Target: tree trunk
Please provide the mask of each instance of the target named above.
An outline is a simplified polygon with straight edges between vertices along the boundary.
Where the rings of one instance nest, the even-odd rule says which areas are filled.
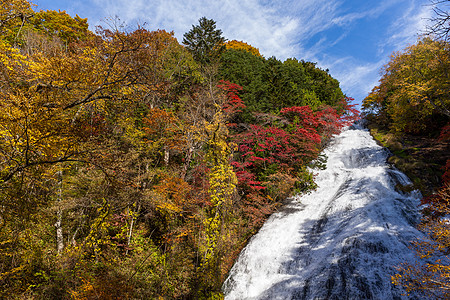
[[[169,163],[170,153],[168,149],[164,149],[164,162],[165,166],[168,166]]]
[[[62,200],[62,171],[57,171],[58,185],[57,206],[57,220],[55,224],[54,224],[56,228],[56,233],[57,253],[59,254],[63,251],[64,247],[64,243],[62,225],[62,219],[63,211],[60,205]]]
[[[187,151],[185,158],[185,160],[182,171],[181,178],[184,180],[188,170],[194,149],[193,147],[190,147]]]
[[[136,218],[139,213],[141,206],[140,202],[139,204],[136,211],[133,213],[132,218],[130,223],[129,234],[128,232],[127,242],[127,246],[129,246],[131,242],[132,238],[132,234],[134,225]],[[126,256],[127,255],[129,251],[127,248],[126,252]]]

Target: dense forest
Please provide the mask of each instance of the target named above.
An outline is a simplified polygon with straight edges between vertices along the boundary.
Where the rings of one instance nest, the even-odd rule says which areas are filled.
[[[291,194],[308,192],[315,187],[313,169],[323,167],[326,158],[319,155],[330,136],[357,118],[357,113],[339,87],[339,82],[313,63],[293,58],[285,61],[263,57],[256,48],[241,41],[227,41],[211,19],[201,18],[184,37],[181,45],[171,32],[140,27],[127,31],[117,18],[111,20],[112,27],[90,31],[86,19],[59,11],[35,11],[31,3],[25,0],[0,0],[0,298],[61,299],[221,299],[220,287],[238,253],[263,222]]]
[[[382,70],[380,82],[365,99],[363,103],[363,111],[371,129],[373,136],[390,149],[394,155],[389,159],[413,180],[413,187],[399,187],[407,190],[419,189],[424,196],[421,207],[423,214],[423,219],[418,228],[428,235],[428,239],[413,241],[412,245],[417,251],[417,264],[399,266],[399,273],[391,279],[394,283],[406,287],[408,291],[419,291],[434,299],[448,299],[450,295],[450,267],[449,263],[450,233],[448,218],[450,211],[450,46],[450,15],[443,5],[450,1],[430,1],[436,5],[435,12],[428,34],[422,37],[414,44],[407,47],[403,50],[392,54],[389,61]]]

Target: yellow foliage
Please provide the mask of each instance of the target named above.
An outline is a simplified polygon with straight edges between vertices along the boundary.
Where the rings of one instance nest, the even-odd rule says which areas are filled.
[[[91,282],[83,278],[83,282],[82,286],[75,291],[75,290],[68,291],[73,299],[78,300],[85,300],[89,299],[89,295],[94,291],[94,287]]]
[[[159,184],[154,186],[154,189],[160,197],[155,198],[157,209],[170,213],[182,213],[188,201],[187,196],[190,190],[190,186],[182,179],[178,177],[170,176],[165,176],[163,180]]]
[[[363,103],[363,107],[387,121],[386,116],[391,119],[391,129],[395,131],[417,133],[426,129],[432,121],[429,117],[434,114],[439,114],[450,116],[450,79],[448,71],[450,67],[450,46],[448,42],[433,40],[429,38],[425,38],[408,47],[402,52],[397,52],[392,55],[390,60],[383,70],[383,74],[379,86],[375,87]]]
[[[450,297],[450,267],[449,263],[450,235],[450,224],[449,220],[440,216],[430,217],[424,219],[419,228],[423,231],[428,234],[428,238],[416,241],[413,244],[418,256],[420,260],[414,264],[403,264],[398,267],[399,273],[392,277],[392,282],[397,285],[401,285],[405,288],[407,292],[421,292],[434,298],[447,299]],[[430,206],[444,216],[450,215],[450,184],[447,183],[437,194]]]
[[[20,54],[19,49],[14,48],[9,45],[6,41],[2,40],[0,40],[0,62],[3,66],[3,67],[9,71],[11,75],[14,74],[15,70],[19,69],[29,63],[26,58],[26,57]]]
[[[219,108],[211,123],[204,125],[209,138],[208,141],[209,150],[207,154],[207,160],[210,166],[209,179],[209,187],[208,191],[212,205],[209,215],[203,222],[204,232],[205,230],[204,242],[199,246],[203,256],[202,263],[202,267],[206,270],[212,268],[218,253],[218,246],[225,237],[222,235],[224,223],[223,222],[232,206],[232,202],[236,191],[237,182],[237,178],[230,163],[231,153],[231,149],[227,142],[228,132],[225,122],[223,113]]]
[[[144,120],[145,127],[143,129],[150,141],[151,141],[158,146],[156,147],[179,151],[185,148],[185,138],[183,134],[183,127],[180,120],[172,112],[157,108],[151,108]]]
[[[256,56],[262,57],[258,49],[242,41],[233,40],[225,43],[226,48],[229,49],[234,49],[239,50],[246,51]]]

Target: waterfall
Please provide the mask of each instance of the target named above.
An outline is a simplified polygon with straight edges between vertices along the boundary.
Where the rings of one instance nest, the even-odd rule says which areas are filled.
[[[401,287],[394,286],[391,282],[391,276],[396,273],[395,267],[402,263],[415,261],[414,251],[409,248],[411,240],[424,235],[414,227],[420,219],[418,208],[420,196],[419,192],[404,193],[396,190],[395,186],[399,184],[405,185],[411,183],[406,176],[386,163],[389,152],[377,144],[370,135],[368,130],[357,124],[349,128],[334,138],[324,152],[328,157],[327,168],[318,172],[317,177],[318,189],[310,194],[292,198],[288,204],[270,217],[259,231],[250,241],[240,254],[223,287],[226,300],[245,299],[420,299],[413,295],[405,296]]]

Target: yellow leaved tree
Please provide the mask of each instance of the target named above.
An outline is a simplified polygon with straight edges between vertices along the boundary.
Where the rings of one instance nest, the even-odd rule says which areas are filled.
[[[392,120],[391,125],[392,131],[418,133],[432,127],[437,115],[450,117],[450,76],[449,72],[450,64],[450,47],[448,42],[433,40],[429,38],[425,38],[408,47],[404,51],[394,53],[388,63],[384,68],[382,77],[379,86],[373,89],[363,103],[365,109],[374,112],[385,121]]]
[[[435,299],[450,299],[450,267],[449,263],[450,259],[450,224],[447,217],[450,213],[450,184],[447,183],[440,189],[438,193],[430,197],[429,207],[427,208],[428,214],[419,226],[420,229],[427,234],[427,239],[415,241],[413,245],[420,260],[415,264],[404,264],[398,267],[399,273],[392,277],[393,283],[405,287],[407,292],[419,292]]]
[[[226,49],[232,49],[246,51],[256,56],[261,57],[263,57],[262,56],[259,51],[259,49],[252,46],[242,41],[232,40],[233,41],[228,41],[225,43]]]

